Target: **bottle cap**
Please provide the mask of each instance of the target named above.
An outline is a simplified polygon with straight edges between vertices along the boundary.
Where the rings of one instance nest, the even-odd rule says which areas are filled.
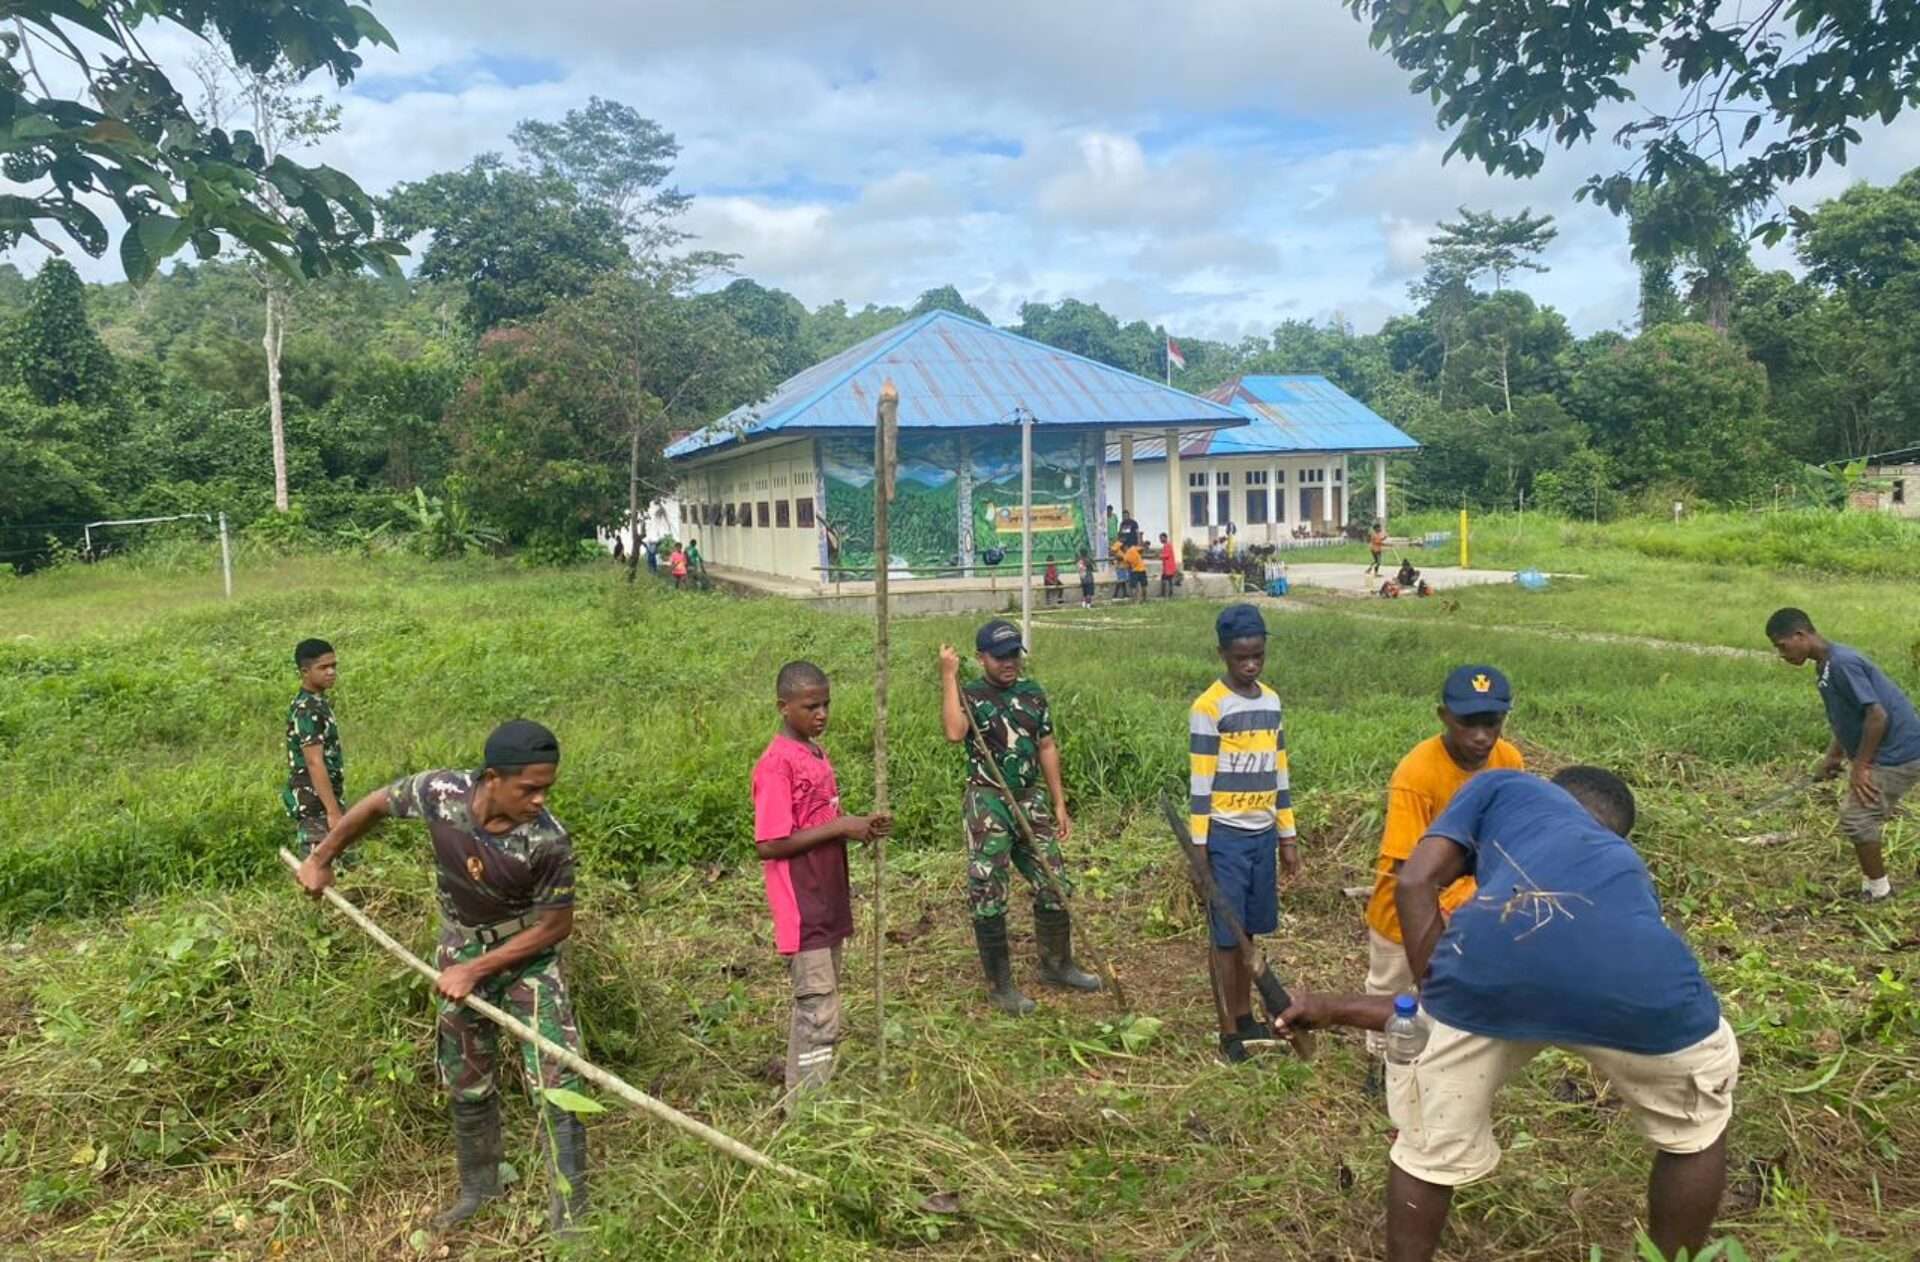
[[[1396,996],[1394,1004],[1395,1015],[1403,1017],[1413,1017],[1417,1011],[1417,1001],[1413,995],[1403,993]]]

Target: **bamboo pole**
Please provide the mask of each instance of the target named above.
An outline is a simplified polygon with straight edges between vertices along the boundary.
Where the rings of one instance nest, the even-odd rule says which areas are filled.
[[[875,646],[873,747],[874,751],[874,814],[888,813],[887,734],[890,644],[889,633],[889,507],[894,491],[899,394],[891,379],[884,381],[876,409],[874,474]],[[877,835],[872,841],[874,870],[873,882],[872,955],[874,967],[877,1073],[884,1080],[887,1064],[886,996],[884,962],[886,837]]]
[[[973,740],[977,743],[982,761],[996,788],[1007,804],[1011,815],[1034,857],[1034,870],[1042,874],[1050,892],[1066,907],[1071,901],[1070,894],[1046,862],[1028,818],[995,762],[989,745],[961,685],[961,708],[966,715]],[[1117,1011],[1126,1013],[1127,1005],[1124,988],[1106,953],[1096,948],[1093,952],[1093,962],[1106,981]],[[1083,939],[1083,949],[1090,944]]]
[[[648,1095],[554,1041],[486,1000],[470,994],[461,1003],[525,1042],[534,1044],[538,1049],[634,1107],[672,1125],[736,1160],[780,1175],[812,1189],[830,1191],[826,1182],[818,1177],[789,1167]],[[426,979],[437,982],[440,974],[381,929],[371,918],[330,887],[323,896],[392,956]],[[279,851],[280,860],[297,873],[300,863],[284,846]]]

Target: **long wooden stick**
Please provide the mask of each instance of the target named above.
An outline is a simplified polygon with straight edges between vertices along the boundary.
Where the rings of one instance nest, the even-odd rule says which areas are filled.
[[[554,1041],[489,1002],[470,994],[462,1001],[464,1005],[608,1091],[634,1107],[684,1131],[730,1157],[779,1175],[811,1188],[830,1192],[829,1185],[818,1177],[787,1166],[648,1095]],[[374,921],[331,887],[323,891],[326,899],[394,957],[431,982],[441,975],[382,930]],[[283,863],[297,872],[300,862],[284,846],[278,853]]]
[[[972,736],[980,751],[982,761],[997,790],[1006,802],[1010,813],[1034,857],[1036,871],[1042,873],[1050,891],[1064,908],[1070,903],[1070,894],[1046,862],[1030,822],[993,758],[992,753],[965,694],[964,685],[960,685],[961,707],[966,715]],[[1127,1011],[1125,991],[1105,952],[1095,948],[1092,961],[1106,980],[1117,1010],[1123,1013]],[[1091,944],[1083,939],[1083,948]]]
[[[874,726],[874,813],[888,813],[887,734],[890,644],[889,629],[889,573],[890,569],[889,506],[893,493],[899,395],[891,379],[883,383],[876,410],[874,481],[875,617]],[[877,1063],[876,1074],[884,1080],[887,1066],[887,1037],[884,950],[886,837],[872,839],[874,874],[872,944],[874,975]]]

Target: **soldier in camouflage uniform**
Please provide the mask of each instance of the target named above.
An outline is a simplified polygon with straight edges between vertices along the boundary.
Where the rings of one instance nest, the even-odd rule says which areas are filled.
[[[309,638],[297,644],[293,658],[300,673],[301,688],[290,705],[286,725],[287,781],[282,793],[282,803],[295,827],[294,851],[304,859],[341,817],[344,797],[344,763],[337,724],[326,696],[337,680],[337,658],[332,646],[323,640]]]
[[[499,1031],[460,1002],[472,993],[502,1008],[577,1054],[581,1044],[557,950],[573,923],[574,860],[568,833],[543,806],[557,773],[558,744],[549,730],[528,720],[513,720],[488,736],[482,771],[436,770],[403,777],[358,802],[301,866],[298,879],[316,897],[331,883],[333,859],[385,817],[416,818],[425,822],[434,851],[442,925],[437,951],[438,982],[437,1061],[441,1081],[450,1094],[461,1190],[456,1201],[433,1220],[436,1231],[464,1221],[498,1191],[503,1148],[495,1080]],[[543,1130],[553,1182],[552,1223],[555,1233],[567,1232],[585,1211],[587,1188],[584,1126],[576,1115],[548,1102]],[[530,1044],[521,1045],[526,1080],[545,1089],[579,1090],[577,1075]]]
[[[953,647],[942,645],[943,724],[948,740],[967,743],[967,780],[961,809],[969,847],[968,890],[976,941],[994,1007],[1021,1016],[1036,1006],[1013,985],[1005,919],[1010,891],[1010,868],[1018,868],[1032,888],[1035,934],[1043,983],[1084,992],[1100,989],[1099,979],[1075,967],[1071,946],[1071,918],[1063,898],[1072,892],[1058,843],[1069,838],[1071,830],[1046,694],[1035,681],[1021,677],[1022,642],[1017,628],[1002,619],[984,625],[976,635],[977,657],[985,678],[960,686],[960,659]],[[1029,845],[987,763],[988,756],[1031,826],[1035,845]],[[983,751],[968,721],[969,709],[988,747]]]

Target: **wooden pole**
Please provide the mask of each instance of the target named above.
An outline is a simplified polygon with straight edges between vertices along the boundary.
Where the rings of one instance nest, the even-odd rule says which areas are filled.
[[[553,1058],[634,1107],[672,1125],[733,1158],[818,1190],[830,1190],[820,1177],[791,1168],[644,1093],[486,1001],[470,994],[462,1003],[525,1042],[533,1044],[545,1055]],[[440,974],[387,934],[362,911],[330,887],[323,896],[393,957],[430,981],[437,981]],[[278,855],[289,868],[298,872],[299,862],[284,846]]]
[[[1031,633],[1032,523],[1032,413],[1023,408],[1021,412],[1022,454],[1022,549],[1021,644],[1031,654],[1033,645]]]
[[[876,411],[874,477],[875,629],[874,714],[873,737],[874,759],[874,813],[888,813],[887,734],[889,674],[889,504],[893,497],[899,396],[891,379],[883,383]],[[877,1074],[883,1079],[886,1072],[887,1040],[884,961],[886,837],[875,837],[872,842],[874,866],[872,948],[877,1036]]]

